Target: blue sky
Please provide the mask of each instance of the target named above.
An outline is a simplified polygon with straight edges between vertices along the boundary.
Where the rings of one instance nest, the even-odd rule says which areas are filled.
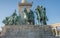
[[[41,5],[45,7],[46,9],[46,13],[48,17],[49,21],[46,22],[49,24],[60,23],[60,0],[34,0],[33,7],[32,5],[32,9],[33,11],[35,7],[36,8],[37,5]],[[13,13],[16,8],[17,12],[18,15],[18,0],[0,0],[0,25],[3,25],[2,20],[6,17],[12,15],[10,14],[14,14]],[[28,0],[31,2],[33,0]],[[20,0],[20,2],[21,2],[21,1]]]

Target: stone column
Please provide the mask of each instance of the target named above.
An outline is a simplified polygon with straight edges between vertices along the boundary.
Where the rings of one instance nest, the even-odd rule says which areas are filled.
[[[56,36],[58,36],[57,28],[55,28]]]

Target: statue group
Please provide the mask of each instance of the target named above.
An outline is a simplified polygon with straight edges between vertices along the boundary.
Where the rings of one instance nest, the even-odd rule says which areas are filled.
[[[30,9],[29,8],[29,12],[25,7],[24,12],[25,16],[24,21],[25,19],[24,23],[25,22],[24,24],[29,24],[34,25],[35,23],[35,19],[34,21],[35,18],[34,13],[36,13],[37,17],[38,23],[41,23],[41,25],[46,25],[48,23],[46,21],[48,20],[46,14],[46,9],[42,6],[37,6],[35,10],[35,12]],[[16,13],[16,9],[14,12],[10,17],[6,17],[3,21],[4,24],[7,25],[15,25],[20,24],[21,26],[21,22],[18,20],[21,20],[20,15],[19,17]],[[23,24],[22,23],[22,25],[23,25]]]
[[[13,14],[9,17],[6,17],[3,21],[4,24],[6,25],[10,25],[17,24],[19,16],[17,16],[16,11],[16,9]]]
[[[24,22],[26,23],[22,24],[21,24],[20,19],[21,21],[20,15],[19,17],[16,13],[16,9],[14,12],[10,17],[6,17],[3,21],[4,24],[7,25],[15,25],[20,24],[20,25],[29,24],[33,24],[34,26],[34,14],[32,10],[29,11],[29,13],[25,7],[24,12],[25,16],[26,14],[26,18],[24,18],[25,21]]]
[[[40,23],[42,25],[47,25],[48,17],[47,19],[46,12],[46,8],[42,6],[40,6],[38,5],[35,10],[36,15],[37,13],[37,17],[38,23]]]

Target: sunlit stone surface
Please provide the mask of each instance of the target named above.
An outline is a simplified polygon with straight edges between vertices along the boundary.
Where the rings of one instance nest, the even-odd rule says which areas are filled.
[[[22,0],[22,3],[27,3],[27,0]]]
[[[11,25],[5,26],[3,29],[2,33],[0,34],[2,34],[1,38],[57,38],[52,35],[52,31],[50,30],[52,30],[50,26],[40,27],[42,26],[36,25],[38,26],[30,25],[21,25],[23,26],[15,25],[17,26],[13,25],[12,26]]]

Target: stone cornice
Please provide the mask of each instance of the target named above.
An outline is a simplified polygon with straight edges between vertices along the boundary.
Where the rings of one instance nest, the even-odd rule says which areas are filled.
[[[18,6],[32,6],[32,3],[19,3]]]

